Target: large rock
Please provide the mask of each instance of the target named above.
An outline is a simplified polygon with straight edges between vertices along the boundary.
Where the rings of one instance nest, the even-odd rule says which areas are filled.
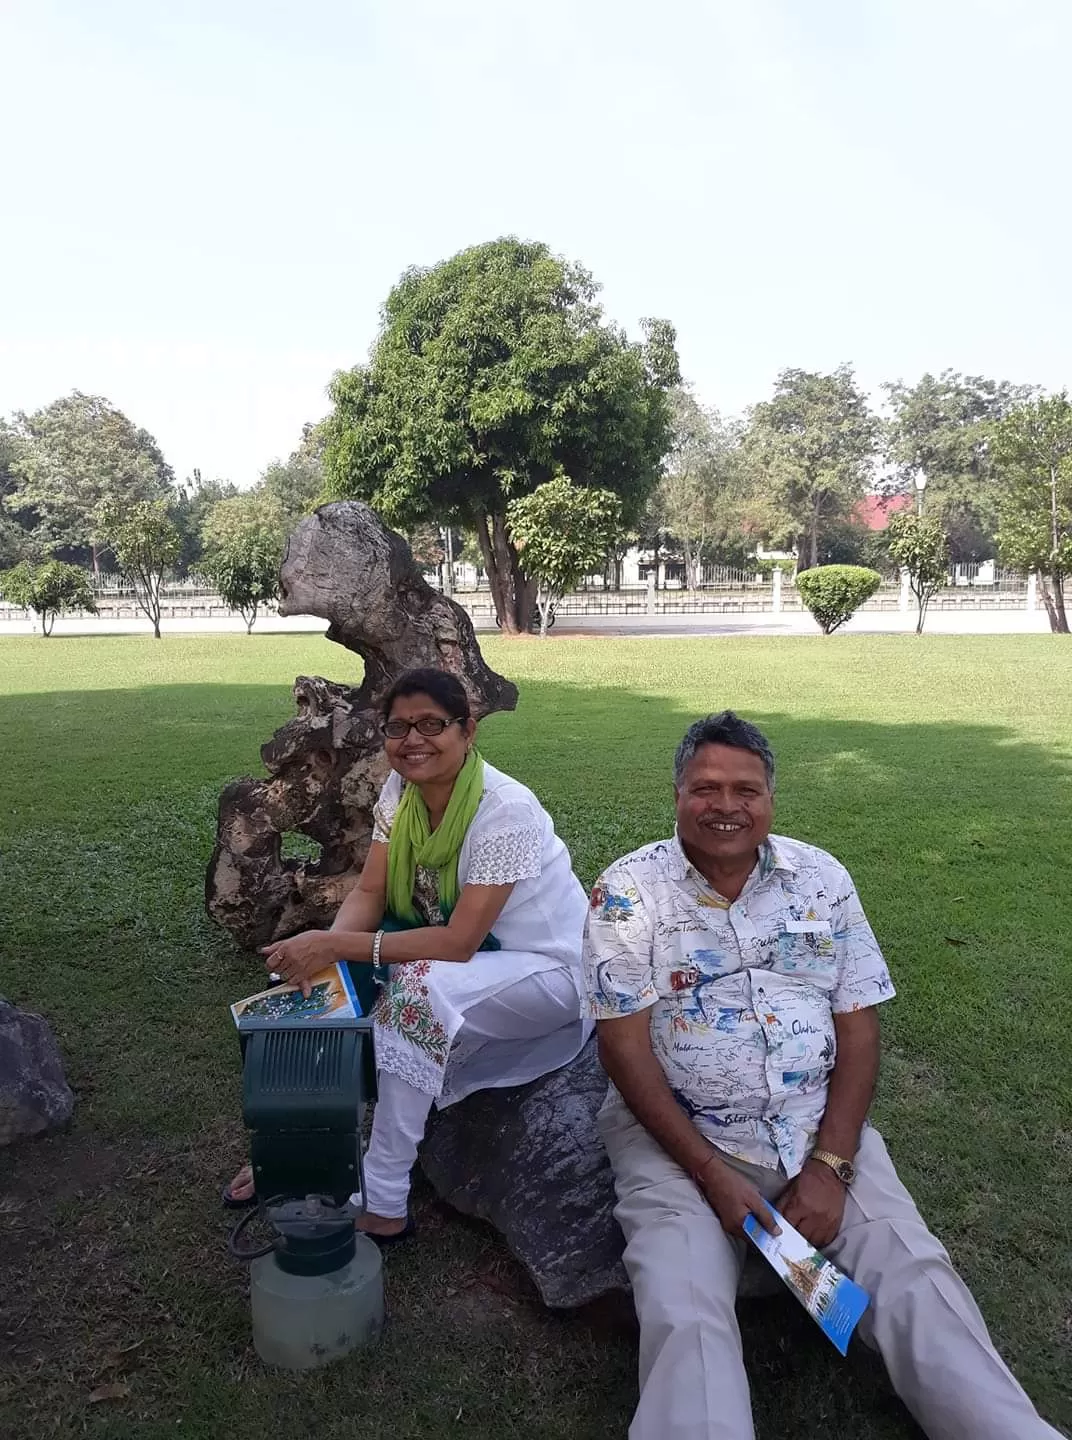
[[[365,675],[359,687],[301,675],[292,689],[299,713],[260,749],[268,779],[243,778],[229,783],[220,796],[215,846],[206,876],[206,904],[210,915],[250,949],[303,929],[328,925],[359,872],[371,837],[372,809],[387,772],[379,726],[381,699],[401,672],[420,666],[447,670],[463,682],[476,717],[516,706],[517,688],[485,665],[467,612],[427,585],[403,538],[386,527],[369,507],[356,501],[324,505],[298,525],[289,540],[280,575],[282,615],[313,614],[329,621],[327,637],[363,658]],[[320,845],[317,858],[283,858],[282,837],[295,831]]]
[[[573,1308],[613,1293],[629,1293],[629,1284],[622,1261],[623,1237],[613,1214],[615,1199],[611,1167],[595,1123],[608,1084],[593,1039],[571,1064],[524,1087],[481,1091],[446,1109],[435,1112],[420,1153],[421,1166],[439,1197],[464,1213],[489,1221],[529,1272],[547,1306]],[[779,1280],[757,1254],[748,1254],[738,1293],[743,1298],[758,1298],[779,1292]]]
[[[19,1139],[43,1135],[65,1127],[73,1112],[74,1096],[66,1081],[60,1051],[44,1017],[18,1009],[0,997],[0,1148]]]
[[[624,1239],[612,1213],[615,1200],[610,1164],[594,1123],[608,1086],[592,1040],[571,1064],[524,1087],[481,1091],[434,1115],[420,1153],[421,1166],[438,1195],[463,1213],[487,1220],[502,1234],[508,1247],[531,1274],[546,1305],[558,1307],[577,1307],[613,1291],[628,1292],[629,1285],[621,1259]]]

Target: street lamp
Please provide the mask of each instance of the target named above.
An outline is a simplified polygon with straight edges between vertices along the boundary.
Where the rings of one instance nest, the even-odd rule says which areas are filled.
[[[922,468],[917,468],[914,474],[914,483],[917,493],[917,515],[922,516],[923,510],[924,492],[927,485],[927,477]]]

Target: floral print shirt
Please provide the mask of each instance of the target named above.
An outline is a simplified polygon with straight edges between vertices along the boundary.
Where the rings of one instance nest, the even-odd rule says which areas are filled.
[[[781,836],[769,836],[741,895],[731,904],[718,895],[690,863],[676,837],[644,847],[610,866],[592,891],[585,938],[584,963],[590,1015],[607,1020],[650,1008],[652,1045],[678,1101],[709,1140],[737,1158],[795,1176],[810,1152],[825,1108],[829,1076],[837,1056],[833,1014],[872,1006],[894,996],[893,983],[847,870],[825,851]]]

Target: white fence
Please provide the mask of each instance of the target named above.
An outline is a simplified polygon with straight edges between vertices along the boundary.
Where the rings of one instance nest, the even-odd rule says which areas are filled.
[[[723,569],[696,590],[675,585],[656,589],[652,572],[647,583],[609,591],[600,587],[579,590],[562,598],[556,612],[562,617],[695,614],[710,613],[778,613],[800,611],[803,607],[790,575],[775,571],[772,576]],[[931,610],[1038,610],[1037,586],[1034,577],[976,567],[974,574],[961,570],[931,599]],[[224,620],[236,615],[206,582],[194,578],[164,584],[162,593],[161,620]],[[104,619],[133,620],[143,618],[131,588],[114,577],[101,577],[93,585],[99,616]],[[912,611],[915,604],[905,577],[887,580],[862,608],[866,611]],[[488,588],[456,589],[453,598],[478,622],[493,622],[495,610]],[[0,621],[28,619],[27,611],[0,601]],[[275,614],[276,606],[270,603],[260,608],[263,616]]]

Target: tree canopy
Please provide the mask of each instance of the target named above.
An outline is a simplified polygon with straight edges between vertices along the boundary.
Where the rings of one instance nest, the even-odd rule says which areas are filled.
[[[0,595],[11,603],[34,611],[40,618],[43,638],[50,637],[57,615],[76,608],[96,615],[96,606],[86,570],[78,566],[51,559],[39,565],[24,561],[0,574]]]
[[[476,530],[499,617],[507,631],[526,629],[534,589],[505,526],[508,502],[563,474],[574,484],[612,490],[619,498],[625,520],[638,516],[658,477],[671,430],[667,390],[679,380],[674,331],[666,321],[644,322],[645,340],[635,344],[603,316],[589,272],[552,254],[547,246],[508,238],[468,249],[432,268],[408,270],[385,302],[380,333],[368,364],[336,376],[331,391],[335,411],[325,425],[325,467],[331,495],[366,499],[392,524],[408,528],[426,519],[472,526]]]
[[[953,562],[966,563],[995,556],[1001,487],[993,465],[993,443],[997,422],[1013,407],[1026,401],[1031,388],[945,369],[938,377],[925,373],[913,387],[898,381],[883,385],[892,414],[885,425],[885,448],[897,487],[911,492],[917,470],[925,475],[927,517],[937,520],[947,535]]]
[[[744,444],[745,461],[755,488],[765,491],[772,508],[767,519],[768,530],[794,534],[802,567],[817,565],[825,528],[845,523],[872,481],[880,427],[854,377],[851,367],[846,364],[827,374],[788,368],[778,376],[773,399],[757,404],[750,413]]]
[[[1002,479],[999,543],[1003,558],[1024,571],[1037,571],[1041,577],[1043,596],[1052,632],[1070,633],[1064,594],[1064,579],[1072,570],[1072,406],[1066,392],[1018,405],[997,425],[994,440],[994,461]]]
[[[507,528],[513,542],[520,551],[525,572],[537,582],[537,600],[541,621],[541,634],[546,635],[552,609],[559,599],[589,571],[601,564],[619,529],[621,513],[621,499],[610,490],[573,486],[565,476],[558,476],[526,495],[513,498],[507,509]]]
[[[152,623],[155,637],[160,639],[161,593],[163,577],[167,570],[175,565],[181,552],[182,538],[164,500],[138,501],[123,507],[106,507],[102,516],[103,533],[115,554],[117,563],[134,587],[136,602]]]
[[[131,504],[170,497],[174,478],[154,438],[102,397],[76,391],[31,414],[18,413],[14,428],[20,442],[13,462],[17,483],[3,503],[9,511],[20,516],[32,515],[32,538],[39,548],[52,552],[66,548],[90,547],[96,570],[99,548],[105,539],[103,514]]]

